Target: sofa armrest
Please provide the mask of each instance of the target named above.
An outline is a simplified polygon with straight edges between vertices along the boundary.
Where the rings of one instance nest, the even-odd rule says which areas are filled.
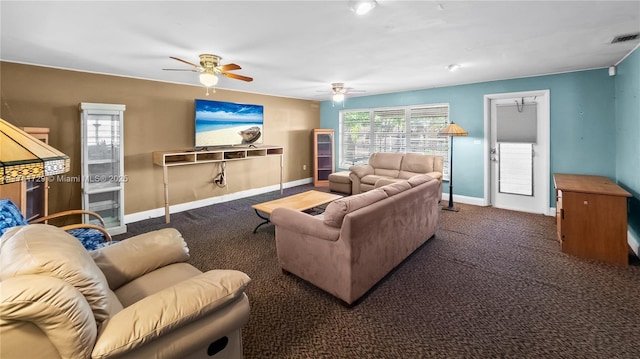
[[[330,241],[335,241],[339,238],[340,232],[340,228],[336,228],[326,225],[323,221],[322,217],[314,216],[301,212],[285,208],[277,208],[271,213],[270,220],[272,222],[276,225],[276,233],[279,227],[281,227],[294,232],[319,238]]]
[[[22,357],[25,353],[23,345],[40,345],[42,353],[46,350],[44,343],[48,341],[62,358],[89,358],[97,333],[97,325],[90,306],[81,292],[63,280],[55,277],[44,275],[21,275],[4,280],[0,282],[0,320],[2,324],[0,328],[0,336],[3,342],[2,355],[9,357]],[[40,335],[34,337],[24,333],[24,323],[30,323],[39,328]]]
[[[115,315],[102,327],[92,354],[92,358],[106,358],[123,354],[133,350],[155,339],[168,334],[223,307],[242,296],[250,279],[245,273],[233,270],[211,270],[144,298],[119,312]]]
[[[442,156],[435,156],[434,160],[433,171],[443,173],[444,165],[444,157]]]
[[[431,177],[440,181],[442,181],[442,176],[443,178],[442,172],[430,172],[425,174]]]
[[[189,259],[188,247],[181,234],[175,228],[166,228],[160,230],[152,231],[126,239],[114,244],[90,252],[95,262],[104,274],[112,291],[132,280],[163,266],[179,262],[183,262]]]
[[[350,172],[349,176],[351,181],[352,189],[352,195],[354,195],[362,193],[361,184],[361,179],[365,176],[374,174],[374,169],[371,165],[368,164],[364,165],[354,165],[349,167]]]
[[[353,165],[349,167],[351,174],[354,174],[358,179],[362,178],[367,175],[373,175],[374,173],[374,169],[371,165],[367,164],[365,165]]]

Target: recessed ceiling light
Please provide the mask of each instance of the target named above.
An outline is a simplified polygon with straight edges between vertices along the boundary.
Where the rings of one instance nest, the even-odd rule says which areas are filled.
[[[374,0],[360,0],[356,1],[352,1],[350,8],[353,11],[358,15],[363,15],[369,12],[377,6],[377,2]]]
[[[460,65],[458,64],[451,64],[447,66],[447,69],[451,72],[453,72],[459,69],[460,67]]]

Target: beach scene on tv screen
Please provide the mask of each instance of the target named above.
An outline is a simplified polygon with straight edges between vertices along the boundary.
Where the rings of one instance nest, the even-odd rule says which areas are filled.
[[[196,100],[195,107],[195,147],[201,147],[235,145],[245,144],[262,143],[263,119],[263,106],[259,105],[243,104],[205,100]]]

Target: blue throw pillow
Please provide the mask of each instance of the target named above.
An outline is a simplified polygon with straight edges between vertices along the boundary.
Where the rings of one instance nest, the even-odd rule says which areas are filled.
[[[20,211],[17,207],[11,200],[7,199],[0,199],[0,235],[4,234],[8,229],[17,226],[27,225],[27,222]]]

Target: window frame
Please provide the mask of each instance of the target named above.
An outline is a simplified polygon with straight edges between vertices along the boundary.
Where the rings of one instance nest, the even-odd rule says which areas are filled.
[[[338,168],[347,168],[352,165],[367,164],[371,153],[379,152],[381,147],[377,140],[384,138],[394,138],[382,135],[391,133],[402,134],[397,137],[404,139],[400,152],[385,148],[384,152],[397,152],[404,153],[409,152],[431,154],[443,156],[443,180],[449,180],[449,159],[451,147],[451,136],[438,136],[436,132],[426,132],[432,139],[427,139],[424,146],[417,150],[412,140],[416,140],[411,131],[412,119],[417,117],[411,115],[417,112],[433,109],[441,111],[446,118],[441,124],[434,124],[439,128],[438,132],[451,122],[450,117],[450,103],[429,104],[373,108],[340,110],[337,141],[338,153]],[[354,147],[354,158],[345,159],[345,135],[353,133],[345,131],[345,116],[351,113],[355,114],[359,113],[364,117],[360,121],[365,122],[364,116],[368,113],[368,130],[356,133],[358,137],[350,137]],[[376,120],[384,121],[385,116],[375,118],[376,114],[381,115],[390,115],[386,118],[394,122],[393,113],[404,112],[404,124],[402,132],[386,131],[379,129],[376,124]],[[442,144],[431,146],[426,145],[436,138]],[[369,147],[364,151],[357,151],[358,141],[360,142],[359,147]],[[387,146],[397,146],[397,141],[393,143]],[[435,118],[444,116],[431,116]],[[358,153],[363,155],[358,157]]]

